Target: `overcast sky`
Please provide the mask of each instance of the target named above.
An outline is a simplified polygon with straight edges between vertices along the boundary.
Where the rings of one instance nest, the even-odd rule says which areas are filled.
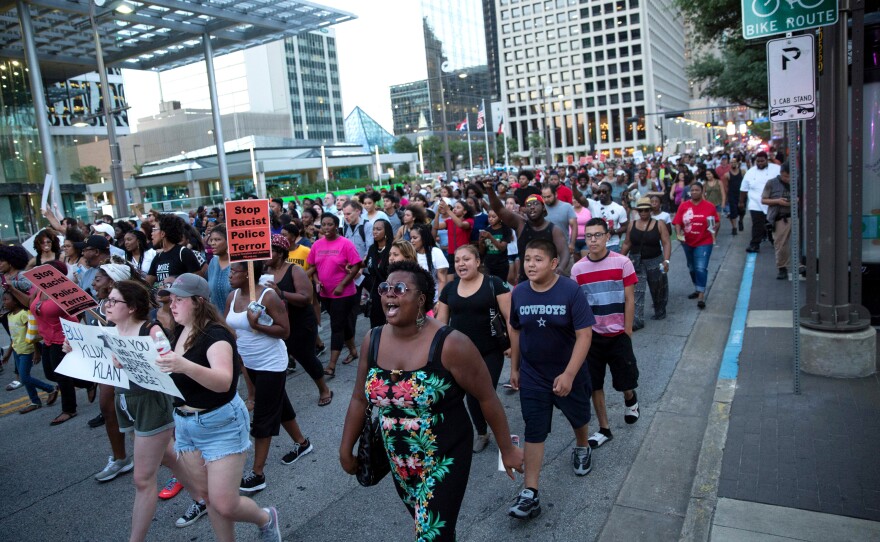
[[[317,0],[317,3],[353,13],[357,16],[356,20],[333,26],[337,39],[337,50],[342,90],[343,115],[347,116],[354,107],[359,106],[390,132],[392,125],[389,91],[391,85],[422,79],[426,77],[423,36],[421,30],[419,2],[412,0]],[[136,119],[158,113],[159,91],[158,78],[154,73],[124,70],[126,98],[131,108],[129,117],[136,132]],[[173,96],[174,99],[180,99],[183,107],[188,107],[185,97]]]

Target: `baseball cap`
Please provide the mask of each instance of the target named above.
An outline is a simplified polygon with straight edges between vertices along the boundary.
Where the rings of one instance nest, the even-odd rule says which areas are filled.
[[[625,171],[623,170],[618,170],[615,172],[615,176],[623,176],[627,175]]]
[[[159,291],[158,295],[163,296],[174,295],[180,297],[191,297],[198,296],[206,299],[210,298],[210,290],[207,281],[203,278],[197,275],[190,273],[186,273],[177,277],[170,287]]]
[[[92,226],[94,233],[100,233],[108,235],[111,237],[115,237],[115,230],[113,226],[109,224],[103,223],[101,224],[97,224]]]
[[[526,198],[525,203],[526,205],[531,202],[533,201],[537,201],[543,204],[544,204],[544,200],[543,200],[542,196],[535,194],[531,194]]]
[[[103,251],[109,250],[109,241],[102,235],[90,235],[86,241],[73,243],[75,248],[79,250],[82,250],[88,247]]]

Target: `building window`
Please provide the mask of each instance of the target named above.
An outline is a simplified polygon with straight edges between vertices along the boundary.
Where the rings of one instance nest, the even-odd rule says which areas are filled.
[[[618,88],[618,80],[616,79],[610,79],[608,83],[609,83],[609,88],[613,90]]]
[[[631,93],[629,92],[625,92],[621,94],[622,98],[623,103],[629,103],[632,101],[631,98]]]
[[[608,59],[615,59],[617,55],[615,49],[610,49],[607,51],[608,55]]]
[[[603,79],[602,81],[597,81],[596,83],[598,91],[602,92],[606,90],[606,83]]]
[[[598,96],[598,104],[599,106],[603,106],[607,105],[607,97],[603,95],[599,95],[601,96]]]
[[[600,66],[596,67],[596,72],[597,76],[604,76],[605,74],[605,67],[603,66]]]
[[[624,31],[622,31],[618,33],[618,40],[621,42],[626,42],[628,39],[628,32]]]
[[[635,14],[631,14],[629,17],[630,24],[635,25],[639,23],[639,15],[640,14],[636,13]]]
[[[616,43],[616,38],[615,34],[609,34],[605,36],[607,44],[611,44]]]
[[[637,40],[640,39],[641,36],[640,31],[639,29],[633,29],[631,32],[631,36],[633,40]]]
[[[621,78],[621,84],[622,88],[629,88],[631,85],[631,81],[629,77],[625,77]]]
[[[596,50],[598,51],[595,51],[595,57],[597,62],[605,60],[604,59],[604,51],[600,50]]]
[[[637,101],[643,101],[644,99],[644,92],[642,91],[635,91],[634,94],[634,99]]]
[[[615,64],[610,64],[608,67],[608,71],[609,75],[612,75],[617,73],[617,65]]]
[[[604,41],[604,40],[603,36],[599,35],[594,38],[595,45],[598,46],[599,46],[603,45]]]
[[[592,62],[592,53],[584,53],[583,56],[583,60],[585,63],[589,63]]]
[[[620,70],[622,73],[629,72],[630,68],[630,66],[629,62],[622,62],[620,65]]]
[[[633,45],[632,46],[632,54],[633,56],[641,54],[641,45],[639,44],[635,44]]]
[[[633,64],[633,69],[636,71],[638,71],[642,69],[642,61],[640,60],[635,60],[631,63]]]

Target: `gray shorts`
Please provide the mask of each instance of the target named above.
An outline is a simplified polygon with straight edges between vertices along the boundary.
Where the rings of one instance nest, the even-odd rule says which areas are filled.
[[[175,426],[172,412],[173,408],[171,396],[158,392],[150,391],[131,393],[125,393],[117,390],[115,401],[115,406],[120,432],[127,433],[133,431],[136,436],[146,437],[153,436]]]

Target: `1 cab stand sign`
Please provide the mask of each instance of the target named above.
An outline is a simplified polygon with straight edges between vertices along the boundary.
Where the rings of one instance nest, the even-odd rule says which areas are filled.
[[[227,232],[228,251],[230,262],[236,262],[271,259],[271,233],[269,215],[269,200],[263,199],[261,200],[245,200],[226,202]]]

